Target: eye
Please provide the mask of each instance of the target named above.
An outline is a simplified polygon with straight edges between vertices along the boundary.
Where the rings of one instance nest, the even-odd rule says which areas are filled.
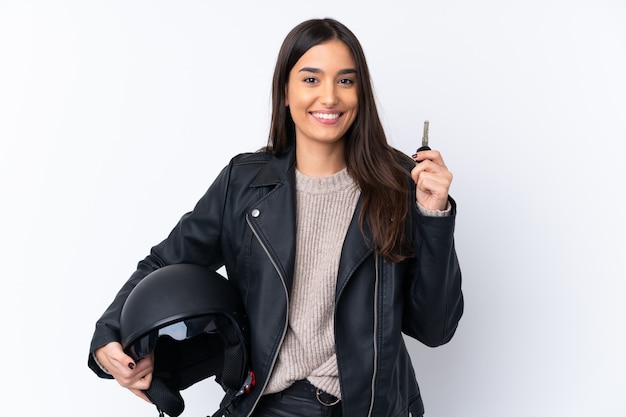
[[[303,79],[304,83],[312,84],[317,82],[316,78],[312,77],[307,77]]]
[[[339,80],[339,84],[345,85],[346,86],[350,86],[354,84],[356,82],[352,79],[348,78],[344,78]]]

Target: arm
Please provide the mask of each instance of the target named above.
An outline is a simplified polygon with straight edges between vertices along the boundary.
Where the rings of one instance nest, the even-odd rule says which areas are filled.
[[[230,172],[230,164],[220,174],[205,194],[198,202],[192,211],[184,215],[165,240],[153,247],[147,257],[138,263],[137,269],[119,291],[110,305],[96,323],[87,364],[99,377],[110,378],[116,376],[114,363],[119,362],[126,370],[129,362],[123,363],[130,358],[122,356],[121,347],[117,349],[115,343],[119,344],[120,313],[125,300],[138,282],[151,272],[166,265],[180,263],[191,263],[208,266],[217,269],[222,265],[221,232],[223,209]],[[98,350],[98,360],[110,373],[105,372],[96,362],[93,354]],[[110,355],[102,356],[104,346]]]
[[[461,273],[455,249],[453,237],[456,211],[456,203],[450,198],[451,211],[450,216],[444,217],[425,216],[416,211],[414,225],[414,237],[416,255],[410,262],[411,277],[407,282],[403,329],[406,334],[432,347],[447,343],[455,333],[459,321],[463,313],[464,303],[461,287]]]
[[[410,173],[415,185],[415,198],[418,207],[412,211],[412,228],[415,256],[410,265],[411,277],[408,281],[407,295],[403,328],[406,333],[429,346],[437,346],[447,343],[453,336],[463,312],[464,304],[461,286],[461,273],[454,245],[454,232],[456,212],[456,203],[450,198],[448,193],[452,177],[438,151],[429,150],[419,152],[412,157],[417,163]]]

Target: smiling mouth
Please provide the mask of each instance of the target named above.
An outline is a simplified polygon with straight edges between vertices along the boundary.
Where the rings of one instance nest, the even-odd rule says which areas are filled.
[[[327,120],[334,120],[338,119],[341,115],[341,113],[326,113],[312,112],[311,115],[316,118]]]

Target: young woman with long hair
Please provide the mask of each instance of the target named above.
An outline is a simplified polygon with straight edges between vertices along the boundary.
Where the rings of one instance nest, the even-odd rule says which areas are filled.
[[[439,346],[452,339],[463,311],[461,276],[454,245],[455,202],[448,194],[452,178],[438,150],[425,150],[408,157],[389,145],[378,114],[366,59],[358,39],[346,26],[333,19],[310,19],[294,27],[286,37],[278,55],[272,86],[272,114],[268,143],[259,151],[234,156],[192,211],[184,215],[165,241],[153,247],[96,325],[89,356],[89,366],[102,377],[114,378],[142,398],[152,379],[152,360],[132,361],[119,344],[119,313],[130,290],[145,276],[164,265],[189,262],[215,269],[225,266],[229,280],[239,288],[250,322],[250,355],[257,383],[228,410],[230,415],[262,417],[277,416],[422,416],[423,404],[411,361],[403,340],[403,333],[429,346]]]

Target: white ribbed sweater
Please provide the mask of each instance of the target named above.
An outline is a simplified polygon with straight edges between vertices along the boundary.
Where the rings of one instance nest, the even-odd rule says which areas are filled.
[[[265,391],[266,394],[282,391],[290,386],[295,380],[308,379],[314,386],[341,398],[335,349],[334,330],[334,304],[337,275],[342,246],[360,194],[358,187],[348,174],[346,168],[338,173],[324,177],[309,177],[296,170],[296,252],[293,285],[290,299],[288,328],[275,367]]]

